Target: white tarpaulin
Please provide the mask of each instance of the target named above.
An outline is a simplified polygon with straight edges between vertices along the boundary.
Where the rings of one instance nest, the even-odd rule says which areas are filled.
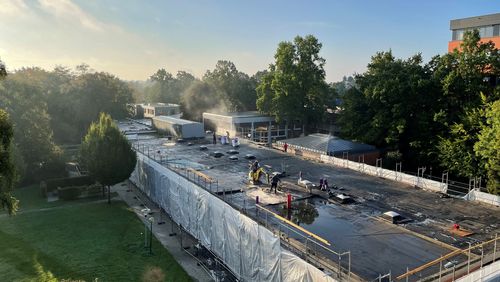
[[[334,281],[319,270],[291,253],[282,250],[279,238],[270,231],[236,210],[220,199],[176,173],[139,153],[136,169],[131,175],[130,180],[166,211],[171,215],[172,219],[186,230],[220,258],[240,280],[247,281]]]

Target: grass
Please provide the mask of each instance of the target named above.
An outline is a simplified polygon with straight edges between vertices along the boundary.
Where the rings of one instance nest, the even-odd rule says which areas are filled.
[[[17,190],[15,194],[20,201],[21,209],[17,216],[9,217],[4,214],[0,215],[0,281],[30,281],[37,280],[37,266],[42,267],[44,272],[51,272],[57,279],[67,279],[93,281],[98,277],[98,281],[141,281],[146,271],[153,268],[155,273],[162,272],[166,281],[191,281],[190,277],[156,239],[153,240],[153,255],[149,255],[149,250],[144,248],[144,225],[124,203],[115,202],[110,205],[106,203],[79,200],[79,201],[47,203],[39,194],[38,187],[34,186]]]

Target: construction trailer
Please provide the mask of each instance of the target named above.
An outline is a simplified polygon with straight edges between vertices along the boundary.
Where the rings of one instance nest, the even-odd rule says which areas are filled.
[[[160,133],[164,134],[169,135],[175,138],[180,139],[204,138],[205,134],[202,123],[192,121],[169,116],[157,116],[152,118],[152,123],[154,128]]]
[[[298,119],[292,122],[285,121],[280,123],[277,123],[274,117],[262,114],[256,111],[248,111],[246,112],[220,113],[211,113],[207,112],[203,113],[203,121],[205,129],[214,131],[216,134],[225,135],[228,133],[232,137],[246,138],[256,142],[268,143],[274,140],[284,139],[300,135],[303,130],[302,125]]]

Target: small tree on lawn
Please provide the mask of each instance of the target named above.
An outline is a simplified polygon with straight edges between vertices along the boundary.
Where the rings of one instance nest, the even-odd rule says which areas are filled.
[[[16,213],[19,201],[11,195],[16,178],[15,165],[14,167],[12,152],[11,148],[13,135],[13,128],[8,115],[4,110],[0,109],[0,210],[6,209],[11,215]]]
[[[135,167],[136,163],[136,153],[132,150],[131,145],[108,114],[101,113],[98,122],[93,122],[90,127],[87,134],[84,139],[81,150],[81,158],[84,164],[88,169],[91,176],[101,184],[108,188],[108,203],[110,203],[110,186],[114,185],[129,178]]]

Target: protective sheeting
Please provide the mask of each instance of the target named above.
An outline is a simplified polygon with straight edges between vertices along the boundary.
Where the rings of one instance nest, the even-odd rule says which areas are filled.
[[[267,229],[248,217],[242,214],[217,197],[209,193],[183,177],[139,153],[136,169],[129,178],[132,182],[171,215],[172,219],[220,258],[241,281],[334,281],[319,270],[291,253],[283,250],[280,244],[280,239]]]
[[[283,273],[282,281],[296,281],[307,282],[318,281],[331,282],[336,281],[318,269],[314,267],[305,261],[288,251],[282,251],[281,256],[281,262]]]
[[[464,195],[464,199],[471,201],[477,201],[488,204],[496,206],[500,206],[500,196],[495,195],[483,192],[476,188],[476,189],[471,190],[465,197]]]

